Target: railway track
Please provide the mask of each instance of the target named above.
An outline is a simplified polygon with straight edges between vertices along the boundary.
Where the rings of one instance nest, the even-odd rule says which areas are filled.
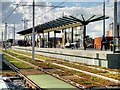
[[[16,67],[6,60],[4,58],[3,62],[7,65],[13,70],[20,76],[24,79],[25,83],[25,85],[26,85],[32,90],[42,90],[39,86],[32,81],[23,74],[22,75],[22,71],[21,73],[20,70]]]
[[[115,71],[117,70],[110,69],[100,68],[88,65],[89,66],[85,66],[92,69],[94,69],[104,71],[114,74],[120,74],[119,70]],[[18,48],[13,48],[13,50],[18,50],[16,51],[21,50],[19,51],[30,53],[32,51],[30,49]],[[52,56],[42,55],[48,57],[52,57]],[[40,51],[36,51],[38,55],[38,52],[42,52]],[[53,58],[59,59],[60,58],[54,57]],[[75,61],[70,61],[70,60],[68,61],[73,62]],[[45,61],[43,60],[41,59],[41,61]],[[43,54],[39,54],[41,55]],[[24,55],[25,55],[25,54],[24,53]],[[30,56],[31,56],[31,55],[30,54]],[[36,57],[36,59],[37,59],[37,58]],[[92,59],[93,59],[93,58],[92,57]],[[58,61],[58,60],[57,59],[57,61]],[[60,59],[60,61],[61,61],[61,60]]]
[[[50,73],[45,71],[39,67],[30,63],[23,60],[22,60],[24,62],[35,67],[36,68],[41,70],[48,74],[53,76],[59,79],[62,79],[58,77],[53,75]],[[79,89],[80,87],[80,89],[84,87],[85,86],[78,86]],[[18,58],[14,57],[10,55],[12,57],[18,60],[18,59]],[[63,81],[65,81],[64,78]],[[19,59],[20,60],[21,61],[21,59]],[[68,82],[67,80],[66,82]],[[42,61],[43,61],[43,60],[42,59]],[[59,66],[59,65],[58,64],[58,66]],[[62,67],[63,67],[63,66],[62,65]],[[73,85],[73,84],[72,83],[72,85]]]
[[[20,61],[24,62],[24,63],[28,64],[36,69],[37,69],[43,72],[56,78],[70,84],[76,87],[77,88],[81,89],[80,90],[84,88],[86,88],[86,87],[82,85],[78,85],[77,83],[67,80],[66,80],[63,78],[62,78],[55,74],[49,73],[51,72],[46,71],[42,68],[33,64],[28,62],[15,57],[9,54],[5,53],[3,54],[6,54],[8,56]],[[7,60],[5,60],[17,69],[16,71],[19,70],[17,71],[21,73],[18,68],[17,68],[9,62]],[[24,76],[27,78],[25,75]],[[37,90],[39,90],[38,88]],[[40,88],[40,90],[41,90],[41,89]]]
[[[94,76],[108,80],[113,81],[111,82],[119,83],[120,85],[120,81],[112,78],[110,78],[100,75],[89,72],[82,70],[81,70],[67,66],[60,64],[56,63],[52,63],[51,61],[51,64],[55,65],[69,69],[71,69],[77,71],[82,72],[89,75]],[[14,52],[11,53],[13,53],[22,55],[29,58],[31,58],[33,57],[22,54]],[[34,58],[37,60],[39,60],[44,62],[46,61],[38,58]]]

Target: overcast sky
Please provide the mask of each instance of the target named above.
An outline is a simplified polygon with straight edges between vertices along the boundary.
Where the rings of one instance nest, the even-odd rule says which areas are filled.
[[[34,0],[36,1],[36,5],[45,5],[49,6],[53,5],[58,6],[56,5],[65,6],[62,8],[57,8],[50,11],[51,8],[52,10],[52,7],[35,7],[35,25],[41,24],[55,19],[61,17],[63,14],[64,12],[64,15],[83,14],[89,14],[102,15],[103,13],[103,5],[102,1],[104,0],[58,0],[55,2],[56,0]],[[12,37],[12,29],[13,29],[11,25],[14,23],[16,23],[16,32],[23,30],[23,22],[20,20],[23,20],[25,18],[29,20],[27,27],[29,28],[32,27],[32,7],[30,6],[20,6],[10,15],[10,14],[14,9],[16,6],[15,4],[20,2],[21,0],[5,0],[4,2],[3,0],[1,4],[0,2],[0,8],[1,6],[0,12],[1,10],[0,16],[2,17],[1,24],[3,26],[4,26],[4,23],[7,22],[9,27],[8,29],[8,33],[11,33],[9,37]],[[104,21],[97,21],[99,22],[92,23],[87,26],[87,34],[94,38],[94,37],[98,36],[102,36],[102,28],[103,30],[102,23]],[[106,0],[106,15],[110,17],[107,21],[106,19],[106,31],[109,30],[109,24],[113,22],[113,0]],[[32,0],[30,0],[27,2],[25,2],[29,0],[23,0],[22,1],[21,5],[32,5]],[[4,31],[4,27],[1,27],[0,27],[1,28],[0,33],[0,40],[1,38],[1,34],[2,28]],[[16,35],[16,38],[20,38],[20,36],[18,35]],[[8,17],[9,14],[10,16]]]

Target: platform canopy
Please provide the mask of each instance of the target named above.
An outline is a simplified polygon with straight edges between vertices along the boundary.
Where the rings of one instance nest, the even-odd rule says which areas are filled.
[[[52,31],[59,30],[71,27],[79,26],[82,25],[80,26],[84,25],[82,26],[89,24],[91,22],[93,22],[109,18],[108,16],[96,15],[90,15],[84,14],[86,15],[83,14],[79,15],[81,14],[77,15],[74,15],[64,16],[54,20],[41,24],[36,26],[35,28],[35,32],[37,33],[41,33],[49,31]],[[21,35],[31,34],[32,32],[32,28],[28,28],[30,29],[20,31],[20,32],[17,33]]]

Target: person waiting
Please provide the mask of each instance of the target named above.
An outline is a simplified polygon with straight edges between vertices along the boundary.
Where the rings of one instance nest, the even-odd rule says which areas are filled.
[[[111,40],[110,43],[110,48],[112,52],[113,50],[113,40]]]
[[[101,45],[101,50],[103,49],[103,45],[105,50],[106,50],[106,39],[104,35],[102,36]]]

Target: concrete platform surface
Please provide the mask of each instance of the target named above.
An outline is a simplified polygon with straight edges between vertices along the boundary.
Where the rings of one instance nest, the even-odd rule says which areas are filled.
[[[64,48],[66,49],[58,48],[39,48],[35,47],[35,50],[39,51],[52,53],[63,54],[69,55],[80,56],[93,58],[106,59],[106,55],[108,54],[112,54],[114,52],[110,51],[104,51],[92,49],[86,50],[77,49],[73,49],[69,48],[70,49]],[[30,49],[31,51],[32,49],[32,47],[23,47],[15,46],[15,48],[29,49],[28,50]]]
[[[66,49],[58,48],[39,48],[35,47],[35,53],[40,54],[45,56],[57,58],[67,60],[74,62],[78,62],[90,65],[94,65],[108,68],[117,68],[119,67],[114,64],[113,66],[113,63],[119,63],[118,65],[120,65],[120,63],[118,62],[119,60],[119,58],[116,58],[116,55],[115,53],[114,55],[112,51],[104,51],[92,49],[86,50],[76,49],[72,49],[68,48],[70,49],[64,48]],[[22,47],[16,46],[12,48],[15,49],[27,51],[31,52],[32,51],[32,47]],[[120,54],[117,54],[119,57],[120,55]],[[112,55],[112,60],[111,58]]]

